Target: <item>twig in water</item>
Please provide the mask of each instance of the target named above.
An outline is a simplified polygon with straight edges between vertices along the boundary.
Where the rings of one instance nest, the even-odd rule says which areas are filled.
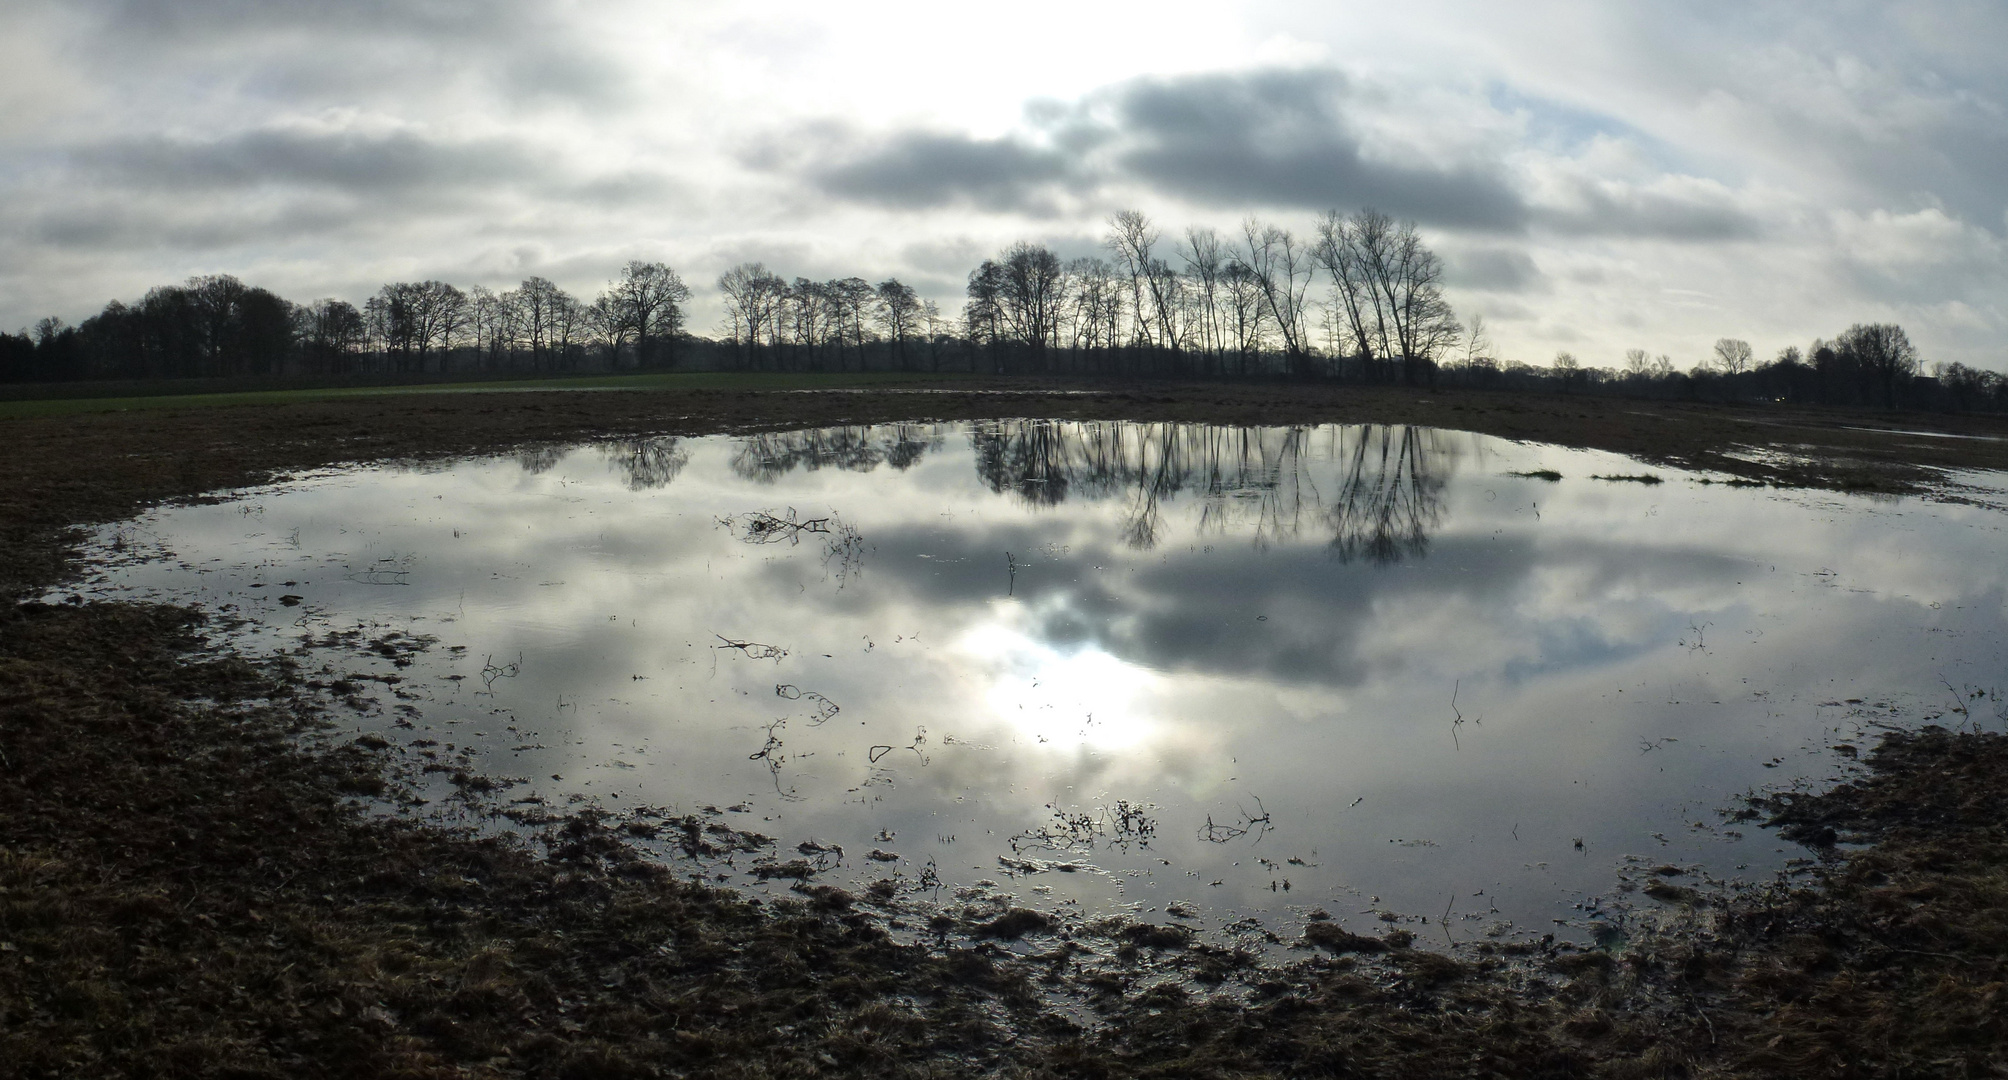
[[[820,726],[840,712],[840,707],[823,695],[813,691],[804,691],[792,684],[776,684],[776,695],[788,700],[807,700],[815,703],[815,711],[809,721],[810,726]]]
[[[773,659],[777,661],[788,655],[787,650],[776,646],[755,642],[732,639],[722,635],[714,634],[724,644],[712,648],[737,650],[751,659]]]
[[[495,665],[492,661],[492,654],[484,655],[484,667],[481,673],[486,691],[492,694],[492,685],[498,678],[513,678],[519,675],[522,662],[522,655],[520,651],[517,660],[506,665]]]

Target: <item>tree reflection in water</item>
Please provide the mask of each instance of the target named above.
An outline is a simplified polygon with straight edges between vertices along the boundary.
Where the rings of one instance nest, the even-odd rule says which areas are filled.
[[[672,483],[688,464],[691,457],[677,436],[612,440],[601,444],[599,448],[611,468],[624,476],[630,490],[641,491],[660,489]]]
[[[1437,429],[1387,425],[1254,428],[1164,422],[1011,420],[982,423],[970,435],[978,475],[988,489],[1036,509],[1061,505],[1070,498],[1094,502],[1120,500],[1126,507],[1119,535],[1129,548],[1147,552],[1162,542],[1164,502],[1192,491],[1200,501],[1199,533],[1250,532],[1258,548],[1298,539],[1310,527],[1329,534],[1328,548],[1339,560],[1389,564],[1426,555],[1430,533],[1441,523],[1444,486],[1459,452],[1455,442]],[[883,464],[904,472],[944,445],[953,425],[913,424],[847,426],[754,434],[738,440],[729,463],[736,476],[768,484],[793,471],[829,468],[866,472]],[[672,482],[689,460],[676,437],[608,441],[601,450],[634,490],[658,489]],[[524,468],[542,472],[556,458],[531,451],[522,457]]]
[[[865,473],[884,463],[901,472],[919,462],[928,452],[944,445],[946,426],[933,424],[894,424],[886,425],[857,425],[756,434],[742,438],[730,459],[734,474],[752,481],[769,483],[795,469],[814,470],[829,467]]]
[[[1441,523],[1443,489],[1457,455],[1456,445],[1434,429],[1406,426],[1252,428],[1172,423],[1006,421],[982,426],[972,435],[979,473],[991,492],[1013,494],[1035,508],[1056,505],[1071,496],[1092,500],[1121,499],[1128,505],[1121,534],[1125,544],[1140,551],[1155,548],[1162,534],[1162,503],[1183,491],[1195,491],[1202,500],[1199,521],[1201,533],[1251,529],[1258,547],[1298,537],[1309,522],[1329,532],[1329,547],[1340,560],[1387,564],[1426,554],[1430,532]],[[1337,465],[1336,479],[1322,468],[1329,491],[1321,489],[1313,464]]]

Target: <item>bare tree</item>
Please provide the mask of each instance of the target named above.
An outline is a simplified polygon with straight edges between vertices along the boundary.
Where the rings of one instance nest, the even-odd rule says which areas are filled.
[[[1116,268],[1107,261],[1094,256],[1071,260],[1065,269],[1066,278],[1072,286],[1069,298],[1068,324],[1071,329],[1070,345],[1075,349],[1102,350],[1114,348],[1120,343],[1122,296]]]
[[[1625,363],[1624,370],[1627,376],[1633,378],[1641,378],[1649,374],[1651,367],[1651,361],[1647,351],[1640,348],[1631,348],[1625,354]]]
[[[1729,338],[1721,338],[1714,343],[1713,352],[1716,364],[1723,373],[1731,375],[1740,374],[1750,369],[1753,353],[1750,344],[1746,341]]]
[[[1480,315],[1473,315],[1463,343],[1462,364],[1468,368],[1489,365],[1494,361],[1493,353],[1493,344],[1490,339],[1484,317]]]
[[[1450,353],[1463,333],[1442,293],[1443,263],[1423,242],[1412,222],[1399,223],[1375,210],[1363,210],[1347,218],[1329,210],[1320,220],[1315,255],[1332,280],[1336,308],[1344,313],[1352,347],[1370,369],[1379,361],[1400,360],[1406,381],[1413,385],[1434,370],[1438,357]]]
[[[665,263],[635,260],[623,267],[621,278],[606,290],[611,308],[624,320],[635,341],[637,366],[647,367],[657,363],[658,352],[665,354],[668,363],[674,364],[675,344],[684,323],[683,306],[692,294],[678,274]]]
[[[771,350],[780,344],[782,313],[790,291],[784,279],[770,271],[760,262],[740,264],[718,278],[718,287],[725,295],[730,331],[735,340],[742,341],[748,363],[757,364],[760,349],[764,346]]]
[[[618,370],[621,365],[621,356],[629,344],[633,324],[610,291],[601,293],[589,307],[588,320],[593,335],[605,351],[605,362],[608,370]]]
[[[1066,290],[1064,269],[1056,254],[1044,246],[1020,242],[1007,249],[998,263],[996,300],[1003,338],[1029,349],[1034,370],[1046,371],[1047,347],[1057,343],[1058,327]]]
[[[865,367],[866,322],[876,294],[871,285],[862,278],[852,277],[827,281],[823,287],[830,323],[830,335],[837,347],[837,367],[844,371],[844,348],[847,342],[856,348],[860,371]]]
[[[1220,296],[1223,272],[1228,261],[1219,234],[1212,228],[1190,227],[1185,232],[1185,246],[1178,252],[1186,267],[1186,277],[1192,284],[1192,297],[1200,350],[1210,363],[1217,364],[1225,354],[1225,339],[1220,310]]]
[[[583,303],[560,289],[552,299],[550,311],[550,340],[557,365],[565,370],[575,366],[575,346],[582,349],[591,330],[591,306]]]
[[[1562,385],[1565,392],[1575,384],[1582,371],[1579,361],[1574,355],[1566,351],[1557,352],[1552,365],[1552,369]]]
[[[1243,222],[1244,247],[1234,255],[1247,269],[1264,311],[1282,337],[1287,365],[1292,374],[1309,375],[1309,354],[1305,316],[1307,294],[1316,266],[1310,249],[1284,228],[1264,224],[1252,217]]]
[[[1222,272],[1227,309],[1223,325],[1236,357],[1236,374],[1248,375],[1251,364],[1264,349],[1266,321],[1263,314],[1263,293],[1256,283],[1254,272],[1241,259],[1230,257]]]
[[[885,335],[900,370],[911,370],[907,343],[917,327],[921,314],[921,301],[913,289],[893,277],[877,284],[875,291],[876,303],[873,309],[873,319]]]
[[[1863,375],[1882,389],[1886,408],[1895,409],[1898,384],[1916,373],[1919,367],[1918,355],[1903,329],[1895,324],[1857,324],[1842,333],[1833,346],[1844,361],[1851,362]]]
[[[1148,316],[1154,302],[1146,296],[1152,285],[1153,248],[1160,234],[1141,210],[1129,209],[1115,213],[1109,220],[1109,230],[1104,239],[1104,245],[1112,254],[1116,267],[1127,283],[1127,307],[1130,318],[1128,345],[1149,346],[1157,343],[1152,338],[1153,320]]]
[[[993,371],[1001,372],[1001,345],[1004,332],[1004,318],[1002,306],[1004,267],[994,260],[986,260],[969,275],[965,290],[966,300],[963,312],[965,331],[971,347],[990,350],[992,356]]]
[[[364,347],[367,337],[363,315],[354,305],[338,299],[320,299],[300,309],[302,345],[311,369],[334,374],[346,374],[352,371],[356,355]]]
[[[927,299],[922,301],[920,312],[920,321],[926,328],[931,369],[936,372],[940,372],[941,347],[948,332],[948,324],[935,300]]]
[[[544,370],[548,363],[560,315],[558,309],[563,302],[571,298],[552,282],[540,276],[532,276],[502,298],[513,308],[517,344],[528,347],[533,370]]]

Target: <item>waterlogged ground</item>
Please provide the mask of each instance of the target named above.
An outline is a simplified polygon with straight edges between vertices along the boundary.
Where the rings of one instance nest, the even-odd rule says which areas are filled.
[[[495,777],[515,808],[652,807],[721,827],[700,835],[704,873],[778,891],[809,870],[821,881],[950,899],[963,889],[1045,910],[1112,911],[1217,930],[1251,917],[1278,928],[1320,908],[1362,933],[1394,920],[1433,937],[1546,931],[1583,941],[1622,919],[1658,866],[1702,877],[1767,880],[1808,853],[1734,817],[1740,793],[1828,781],[1877,727],[1986,720],[2008,645],[2008,516],[1987,507],[1738,487],[1617,457],[1416,427],[1231,428],[1183,424],[988,422],[620,442],[417,469],[373,468],[300,479],[214,504],[165,509],[102,533],[96,593],[179,600],[252,621],[240,631],[256,647],[294,651],[341,714],[428,766],[430,810],[455,807],[453,775]],[[1998,474],[1972,474],[1971,490],[2003,489]],[[691,837],[671,829],[660,844],[669,858]]]

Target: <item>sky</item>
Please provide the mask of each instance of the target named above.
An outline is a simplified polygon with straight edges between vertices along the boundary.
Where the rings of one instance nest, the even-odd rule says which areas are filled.
[[[717,327],[717,275],[752,259],[788,277],[898,276],[955,312],[973,266],[1015,240],[1044,242],[1067,256],[1095,253],[1113,211],[1142,209],[1172,242],[1195,224],[1236,234],[1251,215],[1305,233],[1321,211],[1375,208],[1414,222],[1448,266],[1448,293],[1461,317],[1483,315],[1500,358],[1542,364],[1564,349],[1586,364],[1616,366],[1631,347],[1694,364],[1720,336],[1749,340],[1761,359],[1858,322],[1900,322],[1929,362],[2008,367],[2008,8],[1995,0],[1658,2],[1152,3],[1029,0],[998,7],[907,2],[691,4],[653,0],[64,0],[0,0],[0,328],[88,317],[106,302],[198,274],[229,273],[293,299],[363,299],[386,281],[431,279],[501,288],[540,274],[589,299],[630,259],[666,260],[693,286],[692,330]]]

